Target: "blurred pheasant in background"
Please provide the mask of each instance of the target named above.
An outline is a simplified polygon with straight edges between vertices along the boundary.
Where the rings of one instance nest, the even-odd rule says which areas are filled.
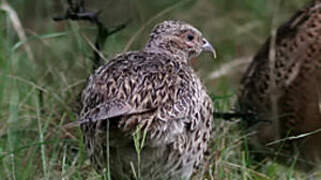
[[[212,115],[213,111],[212,102],[203,85],[193,70],[188,64],[189,60],[193,57],[199,56],[202,51],[211,51],[215,57],[215,52],[212,46],[197,29],[190,25],[180,21],[166,21],[155,26],[145,47],[139,51],[131,51],[119,55],[104,65],[98,68],[90,78],[87,86],[82,95],[82,109],[79,122],[84,136],[85,144],[92,164],[99,172],[103,172],[107,165],[108,156],[112,179],[130,179],[136,176],[142,179],[190,179],[194,168],[202,162],[211,134],[213,119]],[[132,135],[138,131],[142,134],[146,133],[145,143],[139,159]],[[109,148],[109,157],[105,151]],[[135,167],[133,171],[131,164]]]
[[[320,166],[321,158],[321,134],[319,129],[321,128],[321,18],[321,0],[315,0],[302,9],[296,12],[294,16],[287,22],[278,28],[277,32],[275,37],[270,37],[254,58],[242,80],[242,85],[238,97],[240,107],[243,112],[248,112],[253,113],[256,117],[247,121],[247,127],[257,133],[250,139],[250,144],[258,150],[265,151],[281,162],[287,164],[293,163],[301,169],[308,171]]]

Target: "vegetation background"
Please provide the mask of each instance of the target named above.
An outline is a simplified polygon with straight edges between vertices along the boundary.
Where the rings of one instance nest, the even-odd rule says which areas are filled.
[[[31,1],[21,0],[0,1],[0,161],[0,179],[94,179],[99,177],[92,169],[83,146],[81,134],[79,128],[67,129],[63,125],[76,119],[77,99],[91,71],[92,45],[96,32],[96,27],[88,23],[66,21],[62,22],[53,22],[52,17],[63,14],[66,7],[66,0],[35,0]],[[267,38],[271,31],[291,16],[296,10],[310,0],[154,0],[110,0],[106,1],[92,0],[87,2],[87,7],[92,10],[102,10],[101,18],[107,27],[113,27],[125,22],[131,20],[127,28],[109,37],[103,51],[104,56],[108,59],[128,49],[132,50],[141,48],[146,40],[153,25],[167,19],[177,19],[184,20],[198,27],[214,45],[218,53],[218,59],[213,60],[205,54],[191,62],[214,97],[216,111],[228,111],[233,107],[240,78],[251,58]],[[291,168],[286,168],[266,159],[261,169],[253,166],[241,141],[247,136],[240,132],[237,122],[228,122],[218,119],[215,125],[219,132],[214,135],[208,167],[209,172],[203,178],[212,179],[276,179],[308,179],[307,175],[295,171]]]

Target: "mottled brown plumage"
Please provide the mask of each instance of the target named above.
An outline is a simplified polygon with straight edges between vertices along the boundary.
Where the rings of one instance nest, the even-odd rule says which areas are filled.
[[[132,135],[139,127],[142,132],[147,132],[145,145],[141,154],[140,170],[142,179],[189,179],[193,171],[193,168],[201,163],[209,141],[213,119],[212,115],[213,109],[211,100],[201,82],[193,70],[188,64],[189,59],[197,56],[204,50],[215,51],[212,47],[197,29],[180,21],[165,21],[154,28],[146,45],[143,50],[127,52],[116,57],[96,70],[90,78],[87,86],[83,92],[82,99],[83,107],[80,116],[80,123],[88,153],[92,163],[98,171],[102,171],[106,166],[106,134],[109,125],[109,134],[110,164],[111,174],[114,179],[129,179],[133,178],[130,162],[135,166],[135,171],[138,171],[137,164],[137,156]]]
[[[275,37],[275,44],[271,42],[272,37],[267,41],[254,58],[246,73],[243,78],[239,96],[239,103],[242,111],[251,112],[256,115],[256,119],[248,119],[248,128],[257,132],[251,139],[251,144],[259,150],[266,150],[270,156],[280,152],[280,156],[272,156],[281,162],[286,164],[295,163],[298,167],[307,171],[320,166],[321,156],[321,133],[316,133],[303,137],[293,138],[293,136],[298,136],[307,133],[311,133],[321,127],[321,29],[321,0],[315,0],[299,11],[286,23],[280,26]],[[283,140],[277,143],[268,144],[283,138]],[[274,47],[275,56],[273,56],[273,48],[269,47]],[[284,140],[288,137],[292,137],[291,139]]]

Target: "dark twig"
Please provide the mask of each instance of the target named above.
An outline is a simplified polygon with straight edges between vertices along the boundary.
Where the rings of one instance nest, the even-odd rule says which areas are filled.
[[[214,118],[222,118],[222,119],[230,121],[230,120],[235,119],[254,119],[255,117],[255,115],[251,113],[242,113],[236,112],[226,113],[218,112],[214,112],[214,114],[213,112]]]
[[[78,20],[87,21],[96,24],[96,25],[98,29],[98,33],[95,42],[95,48],[93,51],[94,56],[93,59],[93,70],[94,70],[102,64],[102,60],[100,55],[99,54],[99,53],[104,45],[108,37],[113,34],[120,31],[126,27],[129,22],[124,23],[119,25],[110,31],[99,19],[99,14],[100,16],[101,11],[93,12],[86,11],[85,6],[85,0],[79,0],[78,4],[75,1],[77,0],[67,0],[68,6],[69,6],[64,15],[62,16],[58,16],[53,18],[54,21],[61,21],[65,20],[80,21]]]
[[[223,119],[227,121],[231,121],[234,119],[240,119],[242,120],[238,122],[245,123],[246,125],[246,127],[250,127],[254,126],[258,123],[263,123],[261,122],[268,123],[273,123],[271,122],[273,121],[269,120],[258,118],[257,114],[249,112],[234,112],[228,113],[214,112],[213,114],[214,118],[219,118]]]
[[[101,63],[101,57],[99,54],[99,52],[105,43],[108,37],[113,34],[118,32],[126,27],[128,23],[121,24],[116,27],[110,31],[96,18],[97,19],[96,24],[98,28],[98,34],[96,38],[95,45],[96,50],[93,51],[94,55],[94,60],[93,58],[94,64],[93,69],[99,68],[98,67]]]
[[[240,119],[250,118],[254,117],[254,115],[250,113],[236,113],[238,112],[230,113],[214,112],[214,118],[221,118],[227,120],[238,119],[242,118]]]
[[[40,113],[42,116],[45,112],[44,105],[44,94],[42,90],[38,90],[39,104],[40,109]]]

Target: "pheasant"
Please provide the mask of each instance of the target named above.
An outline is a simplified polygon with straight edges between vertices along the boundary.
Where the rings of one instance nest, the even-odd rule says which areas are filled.
[[[212,102],[203,84],[188,63],[191,58],[199,56],[202,51],[209,51],[216,55],[213,47],[203,36],[201,32],[191,25],[181,21],[171,20],[156,25],[150,34],[150,38],[142,50],[126,52],[115,57],[106,64],[99,67],[89,79],[88,84],[82,95],[82,108],[79,121],[90,160],[95,169],[102,174],[109,166],[112,179],[131,179],[135,177],[139,179],[189,179],[195,167],[201,164],[210,139],[213,120],[212,114],[213,110]],[[139,155],[134,137],[140,132],[144,146]]]
[[[291,165],[295,164],[297,168],[309,172],[320,167],[321,153],[321,134],[319,130],[321,127],[321,84],[321,0],[314,0],[306,6],[298,11],[284,24],[279,27],[275,36],[269,38],[256,55],[247,70],[241,82],[241,87],[238,96],[238,103],[241,111],[254,114],[254,118],[248,118],[246,125],[249,131],[254,131],[255,135],[249,140],[251,146],[257,151],[265,151],[280,162],[284,164]]]

